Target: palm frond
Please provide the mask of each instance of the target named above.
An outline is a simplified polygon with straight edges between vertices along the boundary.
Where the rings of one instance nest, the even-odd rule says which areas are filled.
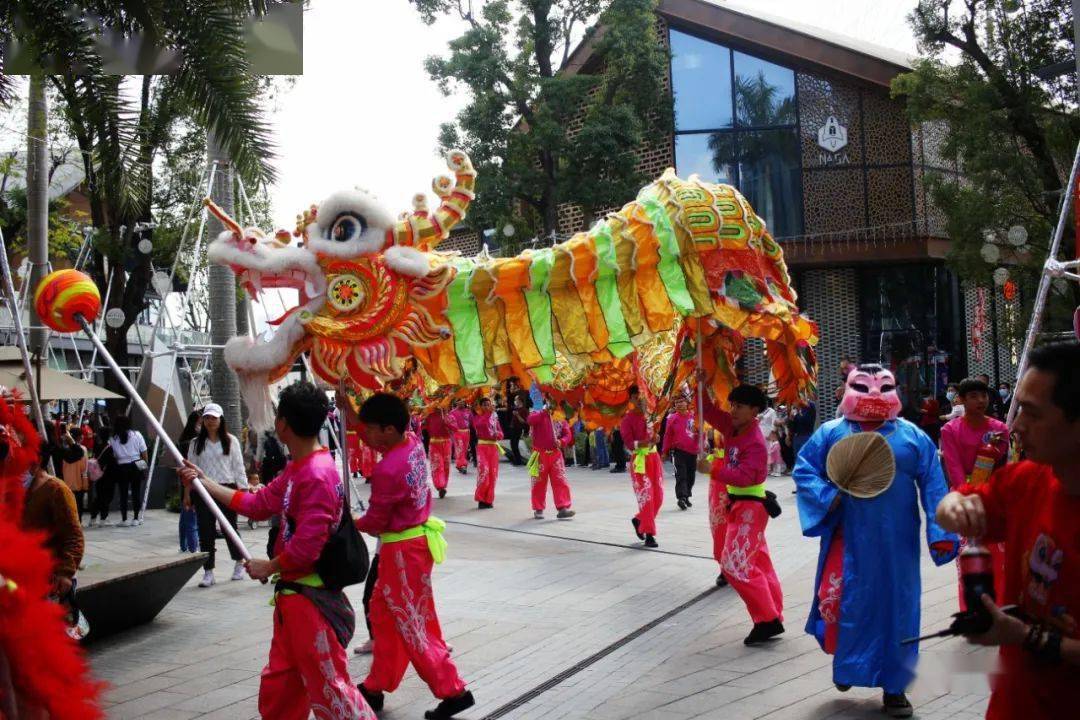
[[[167,19],[178,45],[184,48],[185,60],[175,79],[178,92],[183,98],[191,116],[204,127],[213,132],[243,178],[251,186],[271,182],[276,178],[271,162],[274,152],[270,130],[260,109],[260,92],[245,55],[243,40],[243,22],[245,16],[213,4],[208,4],[198,16],[191,12],[169,11]]]

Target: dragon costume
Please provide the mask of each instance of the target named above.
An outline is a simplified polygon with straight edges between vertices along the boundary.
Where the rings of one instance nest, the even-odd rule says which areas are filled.
[[[255,228],[243,228],[207,201],[227,228],[208,248],[210,261],[230,266],[253,298],[269,287],[290,287],[299,292],[299,304],[274,322],[279,328],[270,341],[236,338],[227,345],[224,356],[240,377],[255,423],[269,404],[268,384],[284,376],[301,353],[308,353],[313,371],[324,381],[363,393],[413,379],[426,389],[487,387],[508,376],[530,377],[585,407],[586,419],[609,428],[619,419],[630,383],[643,387],[649,409],[656,412],[671,386],[689,376],[698,336],[702,338],[703,363],[713,395],[723,404],[736,379],[736,365],[745,337],[763,338],[780,402],[799,404],[814,391],[816,326],[799,312],[781,249],[744,197],[734,187],[678,178],[671,169],[640,191],[636,199],[565,242],[512,257],[466,256],[438,251],[438,244],[463,217],[474,195],[475,170],[465,153],[452,150],[446,160],[455,177],[441,176],[432,184],[441,204],[430,212],[423,195],[414,197],[414,210],[395,219],[364,190],[338,192],[299,216],[293,244],[287,230],[268,235]]]

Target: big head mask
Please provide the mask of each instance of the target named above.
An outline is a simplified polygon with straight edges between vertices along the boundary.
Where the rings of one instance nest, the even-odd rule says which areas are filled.
[[[876,364],[861,364],[847,376],[845,392],[840,405],[841,414],[849,420],[865,422],[878,422],[896,419],[901,408],[901,402],[896,391],[896,381],[892,372]]]

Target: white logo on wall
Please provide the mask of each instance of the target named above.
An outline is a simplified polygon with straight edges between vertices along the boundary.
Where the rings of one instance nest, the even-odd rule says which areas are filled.
[[[847,130],[833,114],[826,119],[824,124],[818,131],[818,143],[820,147],[830,152],[835,153],[847,146]]]

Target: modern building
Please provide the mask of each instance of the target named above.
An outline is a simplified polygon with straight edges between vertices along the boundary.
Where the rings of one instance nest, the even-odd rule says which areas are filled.
[[[899,52],[764,15],[749,6],[718,0],[659,0],[657,16],[658,35],[671,54],[669,81],[674,100],[674,134],[641,151],[640,168],[651,177],[672,165],[683,178],[695,173],[705,180],[729,183],[740,188],[783,247],[804,311],[820,324],[821,410],[831,413],[839,362],[845,356],[892,365],[913,401],[929,388],[982,371],[993,380],[1013,381],[1018,348],[999,341],[1008,335],[1005,324],[1018,322],[1016,301],[1006,302],[1000,290],[965,287],[943,262],[949,247],[944,220],[924,191],[923,178],[930,172],[958,175],[956,164],[941,153],[942,127],[931,124],[912,126],[902,101],[889,97],[892,78],[910,69],[909,60]],[[603,32],[602,27],[575,50],[562,72],[595,72],[594,45]],[[752,346],[746,354],[744,369],[751,380],[765,381],[763,352]],[[581,209],[565,205],[560,214],[560,232],[582,231]]]

